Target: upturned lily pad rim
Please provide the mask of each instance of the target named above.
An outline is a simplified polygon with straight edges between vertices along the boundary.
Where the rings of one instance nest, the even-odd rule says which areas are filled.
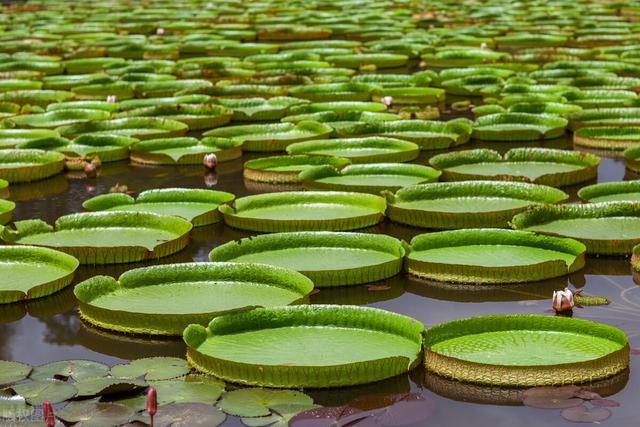
[[[630,181],[606,182],[586,186],[580,189],[577,194],[579,198],[586,202],[591,202],[599,198],[606,196],[610,196],[619,194],[622,195],[626,193],[640,193],[640,180],[634,180]]]
[[[576,145],[599,149],[620,150],[624,150],[640,143],[640,126],[626,126],[622,127],[616,126],[598,126],[594,127],[583,127],[575,130],[573,137],[573,143]]]
[[[108,133],[124,131],[131,129],[132,133],[127,135],[139,139],[146,139],[170,136],[180,136],[187,132],[188,126],[181,122],[173,120],[150,117],[126,117],[128,118],[113,119],[102,121],[91,121],[73,125],[63,126],[56,129],[62,137],[73,137],[89,133]],[[152,133],[137,133],[136,129],[153,129],[157,131]]]
[[[403,315],[375,308],[352,306],[317,305],[255,309],[248,312],[221,316],[212,320],[206,328],[200,325],[191,325],[184,330],[183,339],[187,345],[187,359],[197,369],[231,382],[280,388],[304,387],[309,388],[325,388],[368,383],[400,374],[411,370],[420,362],[422,354],[421,348],[416,350],[416,356],[413,361],[401,356],[350,364],[327,366],[297,366],[255,365],[235,362],[231,360],[218,359],[199,352],[197,348],[208,338],[223,335],[290,326],[323,326],[380,331],[402,337],[413,342],[418,346],[422,345],[424,327],[419,321]]]
[[[314,165],[330,165],[337,168],[342,168],[352,163],[349,159],[339,157],[327,156],[297,155],[285,155],[281,156],[275,156],[265,157],[249,160],[243,164],[243,177],[249,180],[259,182],[284,183],[290,183],[299,182],[299,174],[304,168]],[[290,170],[269,170],[275,167],[284,167],[290,167]],[[300,169],[295,169],[296,164],[300,166]]]
[[[286,232],[254,236],[229,242],[215,248],[209,253],[209,259],[214,262],[236,262],[237,257],[263,252],[287,249],[304,248],[320,248],[327,247],[346,250],[345,257],[350,249],[358,249],[373,250],[389,254],[395,257],[394,261],[377,264],[366,264],[348,269],[324,270],[297,270],[314,281],[316,287],[344,286],[377,281],[385,279],[400,271],[405,252],[405,245],[400,241],[388,235],[351,232]]]
[[[64,167],[64,156],[60,153],[36,149],[8,149],[4,150],[0,150],[0,178],[5,180],[10,183],[35,181],[55,175],[62,171]],[[3,167],[3,163],[9,164],[16,162],[23,162],[34,163],[31,165],[26,165],[18,167]]]
[[[563,135],[568,122],[565,118],[549,114],[538,114],[505,112],[485,115],[477,118],[473,125],[473,130],[472,137],[479,140],[502,141],[516,141],[558,138]]]
[[[586,320],[556,316],[534,315],[489,315],[456,320],[443,323],[426,330],[424,344],[426,369],[457,381],[494,385],[527,387],[581,383],[612,376],[628,367],[630,350],[627,338],[624,332],[611,326]],[[616,342],[620,349],[598,358],[580,362],[546,365],[514,365],[486,364],[462,360],[455,357],[443,355],[433,351],[432,347],[439,342],[463,336],[498,331],[516,331],[518,330],[536,330],[575,333],[594,336]]]
[[[315,154],[314,152],[327,149],[354,148],[370,147],[377,148],[383,148],[389,152],[371,154],[364,156],[349,156],[345,154],[340,154],[340,157],[348,158],[353,163],[397,162],[405,162],[413,160],[419,156],[420,150],[420,146],[416,143],[397,138],[383,137],[372,137],[323,139],[301,142],[292,144],[287,147],[287,153],[290,155],[302,154],[313,155],[325,155],[321,153]]]
[[[130,148],[132,161],[144,164],[202,164],[204,155],[210,153],[216,154],[218,162],[230,161],[241,156],[243,143],[241,140],[228,138],[205,137],[200,140],[192,137],[182,136],[177,137],[166,137],[149,139],[135,143]],[[171,148],[185,148],[186,152],[173,155],[161,152]],[[199,148],[194,152],[191,148]]]
[[[184,282],[228,281],[235,282],[260,281],[263,285],[278,287],[295,293],[300,297],[288,303],[297,303],[313,290],[313,282],[302,274],[289,269],[263,264],[220,262],[196,262],[198,263],[168,264],[133,269],[121,274],[118,280],[108,276],[96,276],[77,285],[73,291],[80,304],[80,313],[82,318],[90,323],[105,329],[128,333],[151,335],[180,335],[186,326],[193,323],[204,325],[215,317],[225,313],[255,309],[255,305],[240,306],[229,310],[212,310],[205,312],[186,312],[182,314],[153,314],[112,309],[92,303],[97,299],[105,295],[112,294],[124,297],[126,289],[136,289],[149,286],[168,285]]]

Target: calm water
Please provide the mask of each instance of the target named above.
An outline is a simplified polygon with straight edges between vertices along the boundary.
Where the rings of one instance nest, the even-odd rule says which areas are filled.
[[[425,282],[401,275],[387,282],[389,290],[369,291],[365,286],[323,290],[311,298],[312,303],[355,304],[381,308],[409,315],[429,326],[458,318],[499,313],[549,313],[551,292],[564,287],[569,283],[591,295],[607,296],[612,302],[610,306],[575,309],[574,316],[602,322],[621,328],[629,335],[632,348],[640,348],[640,288],[634,280],[628,258],[588,258],[586,269],[567,277],[546,282],[508,287],[473,289]],[[55,295],[30,303],[0,307],[0,358],[20,361],[36,365],[60,359],[84,358],[115,364],[126,360],[155,355],[183,356],[185,349],[181,340],[154,340],[118,335],[95,329],[79,320],[71,287]],[[151,188],[178,187],[209,188],[232,192],[238,196],[281,189],[243,182],[242,163],[250,157],[246,156],[242,159],[221,164],[215,174],[209,174],[201,167],[150,167],[120,162],[104,166],[98,179],[88,180],[61,175],[44,181],[11,187],[11,198],[17,202],[15,220],[39,218],[51,223],[61,215],[82,211],[81,203],[90,197],[107,192],[116,183],[125,184],[136,193]],[[424,425],[525,426],[559,426],[570,424],[561,418],[558,410],[544,410],[507,405],[511,390],[470,387],[425,375],[421,368],[409,374],[369,386],[323,391],[307,391],[321,405],[340,405],[359,395],[375,393],[419,392],[435,402],[436,412]],[[613,416],[602,424],[613,427],[637,425],[637,404],[640,391],[639,356],[632,356],[630,372],[598,386],[602,394],[611,394],[622,406],[612,409]],[[210,250],[223,243],[250,234],[220,224],[194,229],[189,246],[182,252],[159,261],[163,263],[205,261]],[[599,171],[598,182],[639,178],[626,172],[621,159],[603,158]],[[76,276],[76,282],[97,274],[117,275],[142,263],[104,267],[81,267]],[[407,240],[424,231],[387,222],[366,231],[384,233]],[[523,144],[481,144],[473,142],[460,148],[464,149],[486,147],[497,149],[502,152]],[[556,148],[571,148],[568,139],[544,144]],[[427,152],[416,162],[423,163],[435,152]],[[239,419],[230,419],[226,425],[239,425]],[[573,201],[578,188],[568,188]]]

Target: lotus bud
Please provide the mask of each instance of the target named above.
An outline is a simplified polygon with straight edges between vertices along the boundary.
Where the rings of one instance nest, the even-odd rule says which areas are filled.
[[[92,163],[88,163],[84,168],[84,173],[85,173],[87,177],[92,178],[97,176],[97,169],[96,165]]]
[[[156,35],[164,35],[165,33],[165,32],[164,28],[157,28],[156,33]]]
[[[218,178],[216,173],[209,173],[204,176],[204,182],[206,186],[207,187],[211,187],[215,186],[218,182]]]
[[[488,47],[487,43],[483,42],[482,44],[481,42],[480,48],[483,49],[487,49]]]
[[[43,404],[43,418],[46,427],[54,427],[55,425],[55,418],[53,409],[52,405],[50,401],[44,401]]]
[[[427,63],[425,61],[421,61],[419,64],[419,68],[423,69],[427,67]]]
[[[150,421],[151,421],[150,425],[153,427],[153,419],[157,411],[157,393],[155,387],[149,387],[147,393],[146,410],[150,417]]]
[[[108,95],[110,96],[107,96],[106,102],[111,103],[116,103],[117,101],[117,96],[113,95]]]
[[[552,301],[552,307],[557,313],[571,311],[574,306],[574,302],[573,293],[570,289],[566,288],[561,291],[554,291]]]
[[[392,105],[393,101],[393,97],[391,96],[384,96],[381,100],[382,103],[388,107]]]
[[[214,153],[209,153],[204,156],[203,161],[203,165],[208,168],[211,169],[215,169],[217,165],[217,157]]]

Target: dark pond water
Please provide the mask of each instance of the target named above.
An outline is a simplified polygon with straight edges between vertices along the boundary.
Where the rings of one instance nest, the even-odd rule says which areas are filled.
[[[602,322],[621,328],[629,335],[632,348],[640,348],[640,288],[634,280],[627,258],[589,258],[585,269],[567,278],[532,284],[481,289],[429,283],[401,275],[387,282],[389,289],[370,291],[365,286],[324,290],[311,297],[312,303],[355,304],[381,308],[409,315],[429,326],[458,318],[499,313],[546,313],[550,308],[550,297],[553,290],[563,288],[569,283],[591,295],[607,296],[612,302],[610,306],[576,309],[574,316]],[[152,340],[113,334],[90,327],[79,320],[73,295],[69,287],[60,293],[32,303],[0,307],[0,359],[16,360],[36,365],[60,359],[83,358],[114,364],[126,360],[155,355],[183,356],[185,349],[181,340]],[[16,201],[15,220],[38,218],[51,222],[61,215],[82,211],[81,203],[89,197],[107,192],[114,184],[126,184],[130,190],[137,192],[152,188],[177,187],[210,188],[232,192],[238,196],[280,189],[243,182],[242,163],[250,157],[246,156],[242,159],[221,164],[215,174],[209,174],[201,167],[149,167],[122,162],[106,165],[97,179],[87,180],[61,175],[44,181],[11,187],[11,198]],[[513,390],[470,387],[425,375],[424,369],[418,369],[408,375],[363,387],[308,392],[321,405],[340,405],[359,395],[377,393],[417,392],[434,401],[436,409],[431,418],[420,424],[438,426],[559,426],[570,424],[561,418],[558,410],[544,410],[506,404]],[[612,427],[638,425],[637,406],[640,389],[640,356],[632,356],[630,372],[599,385],[602,394],[612,394],[621,406],[612,409],[613,416],[602,424]],[[230,240],[244,237],[249,234],[220,224],[194,229],[189,246],[182,252],[159,261],[163,263],[205,261],[211,249]],[[621,159],[603,158],[599,171],[598,182],[639,178],[626,172]],[[117,275],[142,263],[107,267],[81,267],[76,276],[76,282],[97,274]],[[383,233],[407,240],[424,231],[387,222],[368,232]],[[503,152],[522,144],[481,144],[473,142],[460,148],[490,147]],[[566,139],[544,144],[556,148],[571,148],[570,140]],[[417,162],[424,163],[434,152],[424,153]],[[230,419],[226,425],[240,425],[239,419]],[[564,189],[572,194],[574,201],[577,188]]]

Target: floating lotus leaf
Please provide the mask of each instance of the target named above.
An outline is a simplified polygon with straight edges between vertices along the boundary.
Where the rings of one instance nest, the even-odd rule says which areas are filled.
[[[572,79],[569,84],[584,90],[616,90],[633,91],[640,87],[640,78],[611,76],[607,75],[599,75],[593,76],[583,76]]]
[[[273,427],[288,427],[291,420],[298,414],[305,411],[321,407],[312,403],[308,403],[306,404],[287,404],[277,405],[272,407],[272,414],[264,417],[243,417],[241,420],[243,424],[252,427],[265,426],[269,425]]]
[[[0,92],[12,91],[17,90],[36,90],[42,88],[42,82],[19,79],[0,79]]]
[[[124,100],[134,98],[134,85],[128,82],[118,81],[116,82],[112,82],[100,83],[76,86],[71,89],[75,95],[75,99],[88,100],[101,100],[110,96],[114,96]]]
[[[600,160],[596,155],[572,151],[541,148],[517,148],[508,151],[503,157],[497,151],[486,149],[480,149],[441,154],[433,157],[428,161],[432,166],[443,171],[443,179],[449,181],[472,180],[480,179],[495,180],[523,181],[558,187],[571,185],[594,179],[597,174],[597,170]]]
[[[75,110],[71,109],[67,110],[62,110],[54,111],[38,114],[31,114],[13,117],[10,121],[18,127],[25,128],[51,128],[83,122],[91,120],[104,120],[110,118],[110,113],[105,111],[98,110],[80,109]]]
[[[330,135],[333,129],[328,126],[320,123],[309,121],[303,121],[296,124],[288,123],[253,125],[243,125],[226,127],[209,131],[203,135],[210,137],[234,138],[243,141],[243,151],[284,151],[288,145],[297,142],[324,138]]]
[[[168,256],[183,249],[188,244],[189,232],[192,227],[191,223],[181,218],[144,212],[98,212],[65,215],[59,218],[53,227],[40,220],[28,220],[15,222],[15,231],[5,228],[2,233],[2,238],[20,245],[28,245],[43,246],[57,249],[74,256],[83,264],[107,264],[132,262]]]
[[[637,105],[638,97],[636,93],[632,91],[614,90],[582,90],[565,93],[564,96],[570,103],[577,105],[583,108],[631,107]]]
[[[198,130],[211,129],[222,126],[230,122],[233,112],[225,107],[212,104],[166,104],[161,105],[138,108],[115,114],[115,118],[134,117],[160,117],[169,119],[184,123],[188,126],[190,130]]]
[[[18,384],[11,387],[14,393],[22,397],[30,404],[35,406],[42,405],[46,400],[53,404],[60,403],[75,396],[77,392],[76,387],[72,384],[58,380],[52,379],[50,380],[31,381]]]
[[[208,95],[216,98],[242,98],[261,97],[266,98],[286,96],[288,95],[288,90],[286,86],[251,84],[235,84],[226,86],[218,85],[210,87],[201,88],[194,90],[185,90],[177,95],[198,94]]]
[[[50,104],[64,101],[74,97],[73,92],[53,90],[18,90],[14,91],[11,91],[0,93],[0,101],[15,103],[21,105],[30,105],[34,106],[45,107]]]
[[[386,204],[382,197],[359,193],[325,191],[327,192],[288,192],[248,196],[236,199],[232,206],[224,205],[219,208],[227,225],[245,230],[266,232],[303,231],[336,231],[351,230],[375,225],[382,221]]]
[[[103,73],[93,73],[91,74],[69,75],[59,75],[47,76],[42,79],[42,87],[45,89],[72,91],[74,88],[94,84],[100,84],[113,83],[114,80],[110,77]]]
[[[287,405],[313,406],[313,399],[309,396],[299,391],[287,390],[276,390],[260,388],[246,388],[231,391],[226,393],[218,404],[218,407],[227,414],[242,417],[261,417],[271,415],[271,408]]]
[[[325,123],[336,131],[342,128],[362,122],[372,122],[385,121],[400,120],[400,116],[396,114],[386,113],[381,113],[362,111],[340,111],[336,112],[326,111],[324,112],[310,113],[293,115],[285,117],[281,121],[285,123],[298,123],[304,121],[312,121]]]
[[[250,160],[244,163],[243,174],[244,178],[252,181],[274,183],[295,183],[300,182],[299,173],[305,170],[321,165],[329,165],[337,168],[341,168],[351,163],[348,159],[344,158],[328,156],[296,155],[289,155],[285,156],[278,156],[266,157]]]
[[[287,152],[291,155],[298,155],[331,156],[345,158],[349,159],[353,163],[374,163],[397,162],[407,162],[416,159],[420,152],[420,147],[418,144],[400,139],[383,137],[365,137],[361,138],[343,138],[323,140],[316,140],[292,144],[287,147]]]
[[[636,172],[640,171],[640,144],[635,146],[635,144],[624,150],[623,154],[625,163],[625,167],[630,170]]]
[[[74,276],[74,272],[79,264],[78,260],[71,256],[61,252],[49,249],[29,246],[0,246],[0,274],[5,278],[0,286],[0,303],[4,304],[29,299],[39,298],[54,293],[70,284]]]
[[[406,268],[409,273],[431,280],[480,284],[489,283],[497,284],[539,281],[572,273],[582,268],[585,262],[584,256],[586,249],[584,245],[574,240],[537,235],[532,233],[495,229],[465,229],[423,234],[414,237],[411,243],[411,252],[407,255]]]
[[[588,253],[593,254],[620,255],[630,254],[633,247],[640,242],[640,203],[634,202],[602,202],[583,205],[542,206],[515,216],[511,222],[513,228],[531,231],[544,234],[568,237],[578,240],[586,245]]]
[[[18,362],[2,360],[0,360],[0,385],[9,384],[24,380],[32,372],[32,366]]]
[[[64,65],[66,73],[71,75],[78,74],[84,74],[97,72],[107,68],[115,64],[122,64],[126,61],[122,58],[111,58],[104,57],[100,58],[83,58],[67,60],[62,63]]]
[[[373,122],[356,124],[339,129],[338,135],[342,137],[367,136],[389,137],[401,139],[417,143],[424,150],[441,149],[464,144],[468,142],[471,135],[471,122],[465,119],[456,119],[448,122],[444,122],[421,120],[406,120],[383,122]]]
[[[551,187],[526,183],[491,181],[465,181],[459,182],[425,184],[401,189],[393,195],[388,195],[387,215],[392,221],[423,228],[451,229],[464,228],[507,227],[510,219],[516,214],[536,205],[562,202],[568,198],[567,194]]]
[[[116,377],[123,378],[135,378],[143,376],[146,381],[151,381],[166,380],[184,376],[191,370],[185,359],[170,357],[151,357],[147,358],[137,359],[125,364],[116,365],[111,368],[111,374]]]
[[[470,75],[441,81],[440,86],[446,90],[446,92],[452,95],[465,96],[482,96],[483,94],[498,93],[505,82],[501,77],[488,75]]]
[[[213,404],[218,400],[224,391],[224,387],[214,383],[181,381],[171,380],[173,381],[162,381],[152,382],[151,385],[156,388],[159,399],[165,399],[172,403],[196,403]]]
[[[377,113],[384,112],[388,109],[385,104],[378,102],[352,101],[338,101],[336,102],[326,102],[308,103],[291,107],[288,112],[295,115],[328,112],[333,112],[338,113],[342,112],[346,113],[353,112],[368,112]]]
[[[232,202],[235,196],[227,192],[199,189],[163,188],[141,192],[136,199],[124,193],[112,193],[100,195],[87,200],[83,203],[83,207],[90,211],[138,211],[177,216],[187,220],[197,227],[211,224],[223,220],[217,208],[220,204]]]
[[[577,129],[574,133],[573,137],[573,141],[575,145],[596,149],[613,150],[624,150],[640,143],[640,127],[628,126],[629,127],[607,126],[585,127]]]
[[[33,149],[9,149],[5,150],[0,150],[0,179],[4,179],[10,183],[34,181],[40,180],[60,173],[64,167],[64,156],[59,153]]]
[[[129,157],[129,147],[138,140],[130,137],[124,136],[105,134],[87,134],[78,136],[67,145],[57,150],[67,155],[84,157],[91,156],[98,156],[103,163],[111,162],[128,159]]]
[[[34,407],[27,405],[24,397],[17,395],[13,395],[7,391],[3,390],[0,390],[0,420],[4,418],[13,419],[17,419],[30,417],[34,412]]]
[[[627,108],[604,108],[588,109],[569,114],[567,117],[569,120],[569,129],[575,131],[583,127],[628,127],[626,126],[640,127],[640,108],[629,107]]]
[[[600,202],[623,201],[627,201],[640,202],[640,180],[632,180],[634,181],[610,182],[596,184],[584,187],[578,191],[578,197],[587,202]]]
[[[191,325],[184,331],[184,339],[188,347],[188,359],[196,369],[209,373],[228,381],[246,384],[281,388],[306,387],[334,387],[367,383],[380,380],[404,373],[416,366],[420,359],[423,326],[418,321],[398,314],[377,309],[352,306],[313,305],[262,309],[215,318],[206,329],[200,325]],[[327,348],[340,348],[327,354]]]
[[[40,381],[48,379],[66,379],[71,378],[77,381],[86,378],[91,378],[105,376],[109,373],[109,366],[94,361],[86,360],[64,360],[35,367],[30,376],[31,379]]]
[[[100,121],[93,121],[66,126],[57,129],[62,136],[67,137],[73,137],[84,134],[91,133],[104,133],[130,137],[140,139],[147,139],[180,136],[187,132],[188,126],[185,124],[174,120],[148,117],[131,117],[129,118],[124,118]]]
[[[269,99],[261,98],[227,99],[222,98],[211,101],[233,110],[233,122],[244,121],[273,121],[278,120],[285,116],[286,112],[296,105],[304,104],[306,101],[298,98],[284,97],[274,97]]]
[[[189,323],[206,324],[212,317],[232,311],[245,310],[255,307],[289,304],[300,300],[312,290],[313,283],[302,275],[287,269],[263,265],[227,263],[191,263],[187,264],[172,264],[134,269],[122,274],[118,281],[108,276],[96,276],[76,286],[74,292],[80,303],[80,312],[83,319],[102,328],[124,332],[157,335],[179,335]],[[172,304],[166,303],[168,297]]]
[[[11,201],[0,199],[0,225],[5,224],[11,221],[14,208],[15,208],[15,203]]]
[[[610,326],[580,319],[537,315],[495,315],[462,319],[444,323],[427,330],[425,342],[425,363],[427,370],[458,381],[492,385],[529,387],[547,385],[559,385],[586,382],[609,377],[623,370],[628,366],[629,348],[626,335],[620,330]]]
[[[383,190],[396,191],[403,187],[437,181],[441,173],[430,167],[421,165],[397,163],[377,163],[375,164],[362,164],[347,166],[339,170],[331,165],[313,167],[300,173],[299,178],[307,189],[314,190],[329,190],[352,191],[378,194]]]
[[[378,90],[374,90],[371,98],[375,101],[381,101],[387,97],[391,97],[393,104],[402,105],[417,105],[438,104],[444,102],[445,98],[445,91],[439,88],[419,87],[395,87],[391,88],[385,88]]]
[[[185,427],[189,426],[198,427],[216,427],[225,421],[226,416],[221,410],[214,406],[201,403],[175,403],[175,404],[160,406],[154,418],[154,423],[159,426],[166,426]],[[148,420],[148,416],[141,416],[145,421]]]
[[[211,153],[215,154],[218,162],[222,162],[236,159],[242,155],[242,140],[236,139],[212,137],[206,137],[199,141],[195,138],[189,137],[180,137],[176,138],[166,138],[152,139],[136,143],[131,148],[131,159],[135,162],[145,164],[155,164],[160,165],[167,164],[190,165],[198,165],[202,164],[204,156]]]
[[[141,83],[136,85],[135,90],[136,94],[143,98],[166,97],[174,96],[180,92],[185,91],[196,90],[214,86],[211,82],[201,79],[181,79],[183,80],[160,81],[154,81]]]
[[[572,104],[552,102],[522,102],[510,106],[508,110],[511,113],[547,114],[565,116],[571,113],[582,110],[582,107]]]
[[[102,101],[92,100],[82,100],[80,101],[72,101],[60,103],[56,103],[48,105],[46,111],[50,112],[71,109],[75,110],[78,109],[85,109],[106,111],[112,113],[116,111],[120,108],[120,104],[113,102]]]
[[[365,53],[363,54],[337,55],[326,56],[326,60],[334,65],[338,67],[353,68],[357,68],[368,65],[374,65],[378,68],[389,68],[400,67],[406,64],[409,58],[405,55],[386,53]]]
[[[337,83],[317,84],[293,87],[289,91],[289,95],[300,98],[309,100],[313,102],[359,101],[370,101],[372,92],[379,87],[363,83],[353,83]]]
[[[390,87],[398,87],[417,86],[422,87],[427,86],[439,76],[434,72],[430,70],[426,70],[411,74],[362,74],[352,77],[351,81],[361,83],[366,83],[389,88]]]
[[[127,422],[134,416],[135,412],[130,408],[124,405],[116,403],[101,402],[93,400],[83,400],[71,402],[61,409],[54,413],[57,417],[69,423],[78,423],[74,425],[82,426],[101,427],[119,425]]]
[[[518,34],[496,37],[495,40],[500,49],[509,48],[516,48],[518,49],[530,47],[536,48],[543,47],[550,47],[563,46],[567,41],[567,36],[529,33],[524,33],[522,34]]]
[[[139,380],[123,378],[105,377],[91,377],[87,378],[82,378],[75,383],[78,398],[99,396],[116,395],[124,393],[129,393],[142,390],[147,385],[146,382]]]
[[[264,263],[293,269],[302,273],[311,279],[317,287],[342,286],[381,281],[397,274],[402,269],[402,260],[405,251],[401,242],[389,236],[360,233],[332,232],[295,232],[261,235],[227,243],[212,250],[209,255],[211,261],[251,262]]]
[[[508,57],[508,53],[496,52],[489,49],[471,48],[448,48],[444,47],[439,49],[432,53],[426,53],[421,56],[422,60],[427,63],[428,66],[436,68],[445,68],[464,67],[491,62],[497,62]]]
[[[136,109],[140,109],[157,106],[171,105],[190,104],[198,105],[206,102],[211,98],[206,95],[184,95],[186,96],[167,97],[144,99],[137,99],[125,100],[120,103],[119,106],[120,111],[124,112]]]
[[[567,126],[567,120],[557,116],[541,114],[515,113],[498,113],[479,117],[474,124],[473,129],[473,138],[481,140],[504,141],[521,141],[558,138],[564,134],[565,127]]]

